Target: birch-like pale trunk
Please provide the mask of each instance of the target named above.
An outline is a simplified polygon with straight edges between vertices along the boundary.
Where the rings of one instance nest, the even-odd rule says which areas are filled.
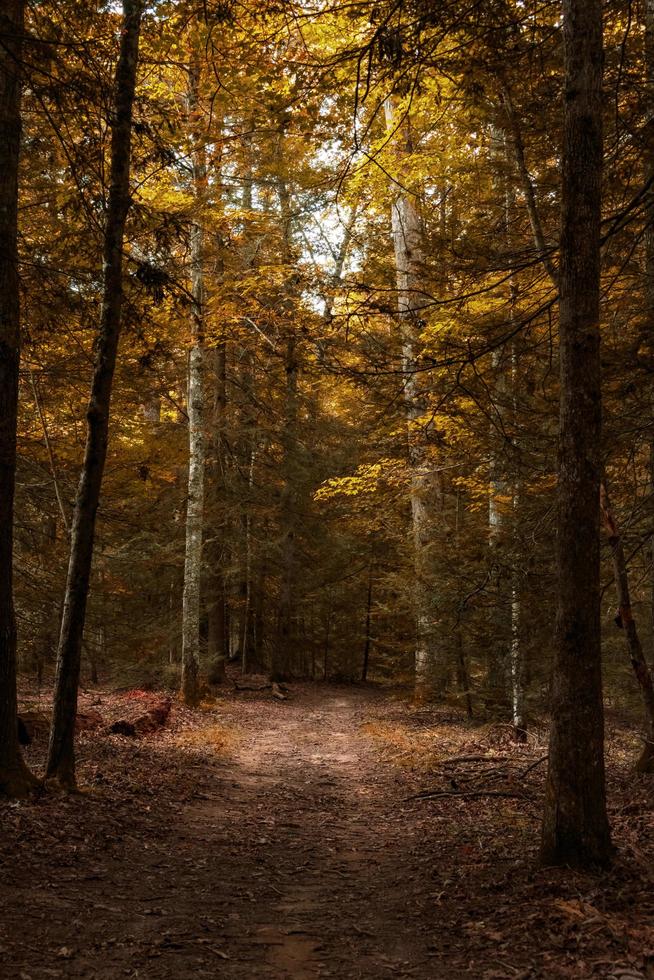
[[[184,577],[182,604],[182,655],[181,692],[186,705],[196,705],[199,699],[201,587],[205,472],[206,458],[204,376],[204,323],[206,302],[204,264],[204,231],[201,220],[196,211],[190,229],[190,261],[192,304],[191,315],[191,346],[189,354],[188,391],[189,470],[188,475]],[[201,204],[206,178],[206,162],[204,149],[199,145],[197,133],[193,132],[192,160],[194,193],[196,205]],[[192,64],[189,74],[188,110],[191,127],[195,128],[199,111],[200,70],[198,64]]]
[[[506,423],[516,417],[517,363],[515,340],[511,340],[509,347],[493,351],[492,362],[495,385],[494,411],[499,424],[491,428],[491,457],[489,479],[489,544],[492,578],[495,583],[495,603],[488,646],[489,652],[489,673],[488,684],[491,703],[504,705],[509,691],[512,723],[516,739],[523,741],[526,736],[524,714],[523,669],[520,639],[520,578],[515,563],[515,554],[509,556],[513,566],[509,571],[507,555],[511,541],[517,542],[517,519],[519,507],[519,487],[515,475],[510,474],[510,462],[507,457]],[[507,251],[511,250],[511,230],[516,198],[508,173],[502,181],[503,215],[503,234]],[[502,129],[494,126],[491,131],[491,155],[495,160],[497,170],[501,172],[503,163],[510,167],[512,162],[511,141]],[[515,274],[511,274],[509,282],[509,321],[513,324],[517,289]],[[533,219],[540,230],[540,221],[534,198],[533,203]],[[519,156],[524,166],[524,152]]]
[[[410,501],[414,568],[415,576],[414,603],[416,627],[415,657],[415,694],[418,699],[427,699],[434,693],[439,653],[433,621],[433,602],[429,581],[430,553],[433,541],[429,507],[434,505],[436,479],[420,436],[419,425],[424,409],[423,395],[417,371],[420,328],[420,311],[424,303],[421,288],[421,278],[424,264],[422,227],[417,209],[409,192],[392,184],[391,225],[396,268],[397,304],[401,336],[402,368],[404,376],[403,394],[408,433],[408,454],[410,470]],[[390,96],[385,103],[387,131],[393,131],[396,126],[396,115],[393,100]]]
[[[20,289],[18,269],[18,180],[21,127],[21,68],[25,5],[23,0],[8,0],[0,10],[0,141],[0,268],[0,794],[15,798],[26,795],[35,783],[22,758],[17,735],[17,633],[13,597],[13,523],[15,488],[17,423],[20,351]]]
[[[82,646],[94,546],[96,518],[99,503],[107,451],[111,396],[122,321],[123,287],[123,249],[125,225],[131,202],[130,191],[131,138],[140,31],[144,5],[143,0],[123,0],[123,17],[111,119],[110,181],[103,247],[103,281],[100,326],[95,348],[95,363],[88,408],[85,454],[75,502],[71,531],[70,554],[57,658],[53,714],[45,776],[69,788],[75,787],[74,737]]]

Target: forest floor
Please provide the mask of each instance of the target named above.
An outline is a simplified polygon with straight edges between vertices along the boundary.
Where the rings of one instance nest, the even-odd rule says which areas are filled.
[[[157,696],[143,692],[85,692],[81,708],[101,713],[103,725],[79,737],[80,796],[44,795],[34,801],[0,805],[0,974],[4,980],[44,980],[48,978],[295,978],[444,978],[653,978],[654,968],[654,777],[634,776],[628,768],[634,737],[618,730],[609,734],[610,810],[619,851],[612,871],[597,876],[536,867],[545,750],[539,738],[517,747],[502,726],[467,724],[455,710],[414,708],[398,693],[363,687],[294,685],[289,701],[274,700],[269,692],[227,691],[195,713],[175,705],[165,729],[139,739],[107,734],[107,723],[140,712]],[[27,753],[32,766],[41,765],[46,739],[37,737]],[[414,798],[426,790],[447,795]]]

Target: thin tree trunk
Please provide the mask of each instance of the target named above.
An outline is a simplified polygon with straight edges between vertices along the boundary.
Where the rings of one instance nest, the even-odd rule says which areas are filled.
[[[524,690],[524,655],[522,647],[522,624],[520,590],[521,580],[514,555],[514,566],[511,572],[511,628],[510,669],[512,704],[512,720],[515,740],[519,742],[527,742],[527,729],[525,715]],[[519,498],[518,491],[514,486],[513,499],[514,529],[519,507]],[[516,535],[514,530],[514,539]]]
[[[420,282],[424,259],[422,249],[422,231],[418,213],[408,192],[402,189],[396,192],[391,207],[392,235],[395,256],[399,320],[401,333],[404,402],[408,431],[408,450],[411,473],[410,498],[415,578],[414,603],[416,621],[415,670],[415,695],[420,700],[428,699],[434,694],[439,652],[433,622],[433,603],[429,585],[429,553],[432,542],[432,533],[429,511],[430,497],[434,497],[435,481],[417,428],[424,409],[423,397],[416,370],[420,328],[420,311],[423,304]],[[395,111],[392,98],[387,98],[385,107],[387,129],[392,132],[395,126]]]
[[[455,633],[455,637],[457,661],[457,678],[459,689],[465,699],[467,718],[472,719],[474,714],[473,710],[472,695],[468,668],[463,645],[463,637],[461,627],[457,626]]]
[[[654,686],[651,673],[642,646],[632,610],[627,565],[622,538],[611,505],[605,480],[600,491],[601,511],[611,550],[618,605],[617,625],[624,630],[626,642],[632,666],[642,694],[646,717],[647,729],[647,739],[636,767],[639,772],[654,772]]]
[[[354,229],[358,215],[358,201],[351,209],[344,231],[343,237],[337,253],[333,273],[331,279],[331,288],[325,300],[323,315],[323,319],[328,323],[332,320],[335,292],[342,282],[343,272],[352,240]]]
[[[30,366],[28,370],[35,404],[41,425],[53,483],[55,494],[62,520],[65,533],[69,535],[69,528],[68,521],[59,482],[54,454],[49,436],[46,419],[42,407],[38,383]]]
[[[168,602],[169,658],[169,663],[172,667],[177,661],[178,657],[178,650],[177,646],[179,633],[177,617],[178,609],[178,605],[176,599],[176,570],[172,568],[170,578]]]
[[[132,120],[143,0],[123,0],[123,21],[118,62],[116,70],[112,119],[110,181],[103,249],[103,292],[100,326],[96,344],[95,365],[87,416],[87,434],[84,460],[75,502],[71,531],[70,556],[57,658],[53,716],[45,775],[72,789],[75,785],[74,736],[82,642],[93,554],[95,526],[107,450],[111,393],[122,321],[123,283],[122,255],[125,225],[131,201],[129,188]]]
[[[331,596],[330,594],[328,603],[325,632],[323,655],[323,680],[327,683],[329,674],[328,668],[329,664],[330,638],[332,614],[332,605]]]
[[[297,412],[297,390],[298,368],[296,353],[296,343],[293,329],[290,324],[286,348],[286,388],[284,429],[282,437],[284,484],[281,505],[281,583],[278,616],[277,636],[273,655],[272,676],[274,680],[285,680],[292,669],[296,648],[294,613],[294,599],[296,572],[295,540],[296,532],[296,493],[294,484],[295,476],[293,464],[296,434]]]
[[[365,642],[361,678],[362,682],[366,682],[369,668],[369,660],[371,644],[371,619],[372,597],[373,573],[373,561],[371,560],[369,568],[366,609]]]
[[[603,710],[601,664],[599,498],[601,472],[601,376],[599,351],[601,186],[603,149],[602,128],[602,78],[603,52],[601,0],[564,0],[565,77],[560,288],[560,417],[557,562],[559,574],[556,648],[552,690],[552,714],[548,769],[544,807],[541,858],[544,864],[605,865],[610,859],[612,848],[606,808]]]
[[[187,499],[184,580],[182,606],[182,654],[181,691],[185,704],[195,706],[199,699],[201,588],[206,441],[205,437],[204,358],[205,279],[204,274],[204,228],[196,213],[191,225],[190,250],[192,307],[191,316],[192,343],[189,355],[189,380],[188,403],[189,429],[189,466]],[[206,158],[197,133],[192,131],[192,139],[195,144],[192,154],[194,195],[196,204],[201,203],[206,181]],[[199,64],[192,63],[189,73],[188,113],[192,130],[198,125],[200,72]]]
[[[20,347],[20,292],[18,270],[18,178],[21,126],[21,68],[25,5],[23,0],[7,0],[0,12],[0,149],[0,346],[0,794],[12,797],[23,797],[36,783],[23,761],[17,736],[17,633],[13,599],[13,522],[16,467],[16,448]]]
[[[534,183],[528,169],[525,157],[524,144],[520,124],[514,106],[510,90],[506,84],[502,83],[502,98],[507,120],[509,138],[507,142],[510,149],[517,172],[526,206],[533,237],[538,256],[553,285],[558,289],[559,283],[559,274],[552,260],[552,249],[547,245],[538,207]]]
[[[299,367],[295,327],[292,321],[294,306],[290,292],[282,305],[286,314],[285,395],[284,422],[281,436],[283,485],[280,512],[281,536],[281,579],[276,640],[273,651],[271,676],[275,680],[285,680],[294,667],[297,645],[295,614],[297,505],[296,472],[297,423],[298,415],[298,379]],[[283,164],[283,133],[279,134],[277,153],[280,174],[277,181],[281,223],[282,251],[281,260],[289,268],[291,264],[291,212],[289,191],[281,169]]]
[[[226,413],[226,368],[227,352],[225,340],[221,340],[215,349],[214,358],[215,376],[211,464],[209,487],[213,505],[211,537],[207,548],[208,622],[208,654],[210,683],[219,684],[224,681],[228,648],[225,611],[225,584],[223,571],[224,551],[222,542],[224,491],[224,467],[223,454]]]
[[[250,507],[247,509],[245,519],[245,598],[243,614],[241,645],[242,655],[242,672],[247,673],[248,658],[250,653],[249,642],[252,633],[251,626],[252,574],[252,543]],[[248,470],[248,504],[251,500],[254,483],[254,472],[256,457],[256,449],[252,448],[251,452]]]

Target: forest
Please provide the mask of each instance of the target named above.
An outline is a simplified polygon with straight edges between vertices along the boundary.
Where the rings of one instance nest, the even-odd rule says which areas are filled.
[[[0,0],[0,975],[11,980],[216,977],[526,980],[555,977],[654,978],[654,256],[654,0]]]

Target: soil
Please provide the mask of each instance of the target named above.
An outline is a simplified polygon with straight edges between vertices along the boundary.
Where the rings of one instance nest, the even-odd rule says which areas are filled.
[[[627,768],[623,735],[614,735],[610,756],[612,815],[619,851],[613,870],[598,876],[536,867],[544,748],[538,738],[517,747],[502,726],[471,727],[455,711],[415,708],[397,694],[361,687],[296,685],[285,702],[266,692],[227,692],[194,714],[175,705],[166,728],[137,740],[107,733],[112,720],[142,713],[155,694],[92,692],[82,697],[82,708],[101,713],[103,727],[79,735],[79,773],[83,791],[74,797],[46,793],[32,802],[0,804],[0,975],[4,978],[176,978],[421,978],[431,980],[574,977],[654,978],[653,777],[633,775]],[[36,739],[27,754],[36,768],[45,746]]]

